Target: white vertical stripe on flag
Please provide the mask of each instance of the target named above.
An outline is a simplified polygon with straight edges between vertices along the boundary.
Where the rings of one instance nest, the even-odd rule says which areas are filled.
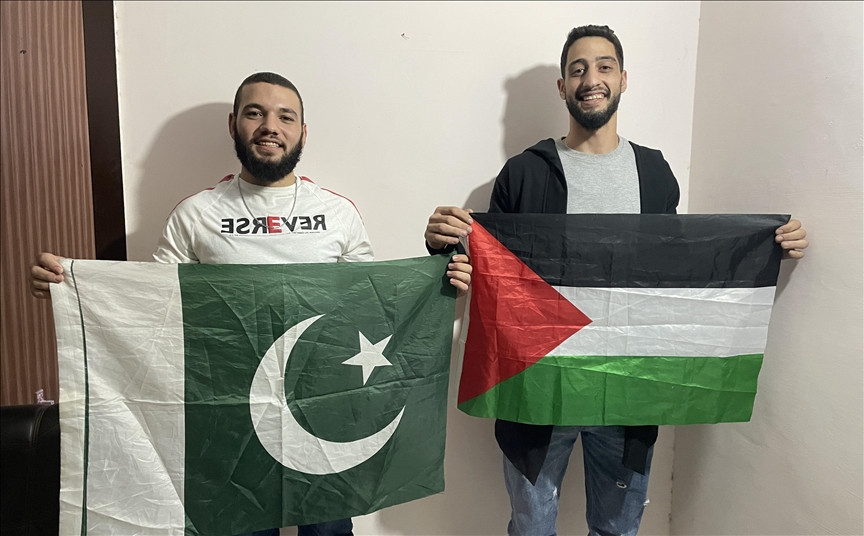
[[[87,534],[183,534],[186,523],[183,509],[185,438],[184,401],[184,346],[181,299],[176,265],[157,265],[150,263],[113,263],[64,260],[65,282],[51,287],[58,344],[61,423],[61,507],[60,534],[80,534],[83,502],[87,502]],[[96,310],[111,323],[98,323],[90,313]],[[85,431],[85,416],[90,420]]]
[[[549,354],[560,356],[643,356],[722,357],[764,353],[775,287],[738,288],[619,288],[568,287],[553,287],[593,321],[566,340]]]

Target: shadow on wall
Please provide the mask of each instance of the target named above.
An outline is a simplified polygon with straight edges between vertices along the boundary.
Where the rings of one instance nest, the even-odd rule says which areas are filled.
[[[493,421],[468,416],[451,407],[448,411],[447,440],[445,463],[446,490],[443,494],[379,511],[379,523],[388,529],[387,533],[448,535],[465,534],[477,535],[505,533],[510,514],[509,502],[504,485],[502,467],[502,455],[494,439]],[[553,64],[534,67],[506,80],[503,85],[506,101],[502,118],[503,138],[502,152],[506,159],[546,138],[564,136],[569,128],[568,113],[558,94],[556,82],[559,77],[559,68]],[[581,483],[584,478],[581,464],[573,464],[564,483],[572,482],[559,516],[559,526],[562,534],[583,532],[585,504]],[[488,210],[494,179],[500,170],[489,170],[491,179],[471,192],[462,206],[479,212]],[[453,392],[458,386],[458,364],[454,356],[451,363],[450,400],[456,400]],[[461,321],[463,300],[459,300],[457,315]],[[581,457],[581,447],[577,445],[574,456]],[[453,355],[457,355],[457,344],[453,343]]]
[[[569,128],[569,116],[564,101],[560,98],[557,87],[557,81],[560,77],[560,67],[553,65],[541,65],[532,68],[512,78],[507,79],[504,85],[507,99],[502,120],[504,158],[510,158],[543,139],[566,136]]]
[[[231,104],[226,102],[204,104],[180,113],[167,120],[158,133],[144,160],[136,193],[129,201],[132,206],[132,213],[141,215],[141,222],[138,228],[127,237],[129,260],[152,260],[151,255],[156,249],[165,220],[177,203],[188,196],[213,186],[226,175],[238,172],[240,166],[235,156],[227,125],[227,117],[231,109]]]
[[[558,94],[557,81],[560,76],[560,68],[554,65],[538,65],[506,80],[503,85],[506,98],[501,124],[503,135],[502,151],[504,159],[517,155],[543,139],[566,136],[569,126],[568,113],[565,105]],[[490,180],[470,193],[463,206],[479,212],[488,210],[490,197],[495,178],[500,170],[489,170],[495,173]]]

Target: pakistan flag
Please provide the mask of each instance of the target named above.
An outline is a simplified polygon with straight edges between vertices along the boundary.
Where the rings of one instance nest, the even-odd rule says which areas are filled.
[[[455,292],[445,279],[446,256],[382,262],[278,265],[164,265],[149,263],[66,260],[64,283],[51,286],[60,366],[61,462],[61,534],[160,534],[231,535],[246,531],[327,521],[363,514],[442,491],[447,391]]]

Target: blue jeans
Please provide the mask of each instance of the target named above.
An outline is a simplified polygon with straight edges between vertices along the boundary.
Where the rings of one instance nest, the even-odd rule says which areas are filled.
[[[534,486],[504,456],[504,477],[511,504],[511,519],[508,525],[508,535],[513,536],[555,536],[561,486],[571,453],[577,439],[582,436],[587,511],[586,515],[590,536],[633,536],[637,533],[647,498],[648,475],[653,446],[650,451],[645,476],[625,467],[622,462],[625,432],[623,427],[611,426],[581,427],[575,426],[554,426],[545,462]]]
[[[353,524],[351,519],[349,518],[335,521],[298,526],[298,536],[353,536]],[[279,528],[255,531],[251,533],[236,535],[239,536],[279,536]]]

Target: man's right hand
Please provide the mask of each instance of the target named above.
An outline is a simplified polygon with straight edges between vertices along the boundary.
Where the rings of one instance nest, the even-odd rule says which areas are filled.
[[[454,245],[458,243],[460,238],[468,235],[472,230],[471,225],[474,220],[470,217],[471,209],[466,210],[453,206],[435,208],[435,212],[430,216],[424,236],[425,240],[432,249],[439,250],[449,245]]]
[[[51,253],[43,252],[37,256],[36,263],[31,267],[30,274],[30,291],[33,296],[44,299],[50,297],[49,285],[52,283],[59,283],[64,280],[63,269],[59,262],[61,258]]]

